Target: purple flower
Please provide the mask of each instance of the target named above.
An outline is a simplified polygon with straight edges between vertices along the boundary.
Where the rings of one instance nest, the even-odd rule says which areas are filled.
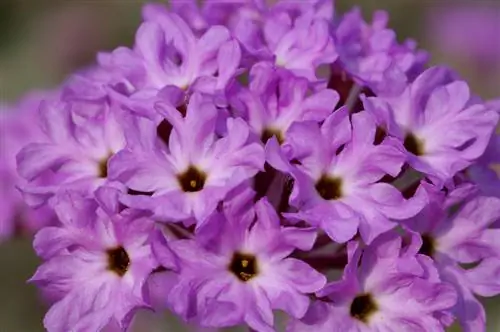
[[[103,101],[99,106],[100,113],[96,116],[81,116],[87,112],[80,110],[89,106],[85,103],[74,103],[55,100],[53,101],[43,101],[40,105],[41,128],[44,134],[43,140],[29,144],[20,151],[17,157],[18,171],[21,176],[28,180],[28,183],[21,188],[31,204],[36,206],[41,204],[58,192],[65,190],[75,190],[89,195],[100,186],[108,182],[108,161],[113,155],[124,147],[125,141],[117,109],[111,108]],[[39,178],[45,178],[43,183],[39,182]]]
[[[423,173],[437,185],[442,186],[444,182],[450,179],[458,172],[471,165],[473,161],[483,154],[498,121],[498,114],[491,108],[473,98],[466,83],[455,79],[450,71],[442,67],[435,67],[427,70],[414,81],[400,96],[392,98],[367,98],[364,103],[366,110],[375,115],[379,127],[391,136],[396,137],[403,141],[407,152],[407,161],[415,169]]]
[[[118,214],[118,203],[115,190],[108,188],[102,188],[96,193],[97,201],[84,199],[81,195],[66,193],[56,197],[54,208],[61,222],[61,227],[48,227],[41,230],[36,236],[34,245],[38,254],[46,260],[38,269],[31,280],[58,300],[50,309],[44,318],[44,326],[49,331],[99,331],[109,324],[118,324],[122,330],[126,329],[136,309],[149,306],[142,292],[143,282],[156,265],[148,240],[153,225],[153,221],[128,211]]]
[[[466,331],[484,331],[485,319],[484,309],[478,300],[474,297],[474,293],[483,296],[491,296],[500,294],[500,246],[497,241],[500,231],[494,224],[500,220],[500,199],[492,197],[483,197],[469,198],[459,211],[448,217],[449,210],[468,197],[470,191],[461,186],[447,196],[429,187],[430,203],[422,212],[415,217],[405,222],[410,229],[421,234],[422,242],[421,253],[433,258],[442,278],[455,286],[459,295],[459,300],[452,310]],[[466,270],[458,264],[480,263]]]
[[[115,50],[110,54],[101,54],[99,60],[101,66],[122,75],[122,80],[118,90],[113,96],[126,105],[136,105],[131,107],[147,116],[151,116],[150,104],[140,107],[136,104],[149,101],[158,95],[167,99],[176,106],[185,102],[184,93],[196,91],[224,97],[226,87],[236,73],[240,63],[241,54],[238,42],[231,38],[228,29],[222,26],[212,26],[198,39],[182,18],[175,14],[160,10],[158,6],[149,7],[146,13],[147,21],[142,24],[137,32],[134,50],[121,47]]]
[[[124,196],[122,202],[128,206],[136,208],[149,209],[162,219],[179,221],[195,217],[200,225],[224,198],[229,191],[254,175],[264,166],[264,149],[257,143],[248,144],[249,128],[242,119],[228,118],[227,123],[227,133],[222,137],[218,137],[215,132],[215,126],[217,122],[218,112],[213,103],[198,94],[194,94],[190,100],[185,118],[174,108],[166,104],[158,104],[157,109],[173,127],[167,146],[157,138],[155,124],[145,119],[137,119],[136,123],[132,124],[128,132],[135,133],[134,137],[128,137],[127,148],[112,159],[109,172],[133,190],[141,192],[148,192],[153,196]]]
[[[225,327],[245,322],[252,328],[258,331],[273,331],[273,309],[280,309],[297,318],[301,318],[306,312],[309,305],[309,298],[306,294],[312,293],[322,288],[326,282],[326,278],[302,261],[288,256],[297,248],[308,251],[312,246],[317,234],[311,229],[303,229],[280,226],[279,218],[268,202],[264,198],[255,205],[255,221],[252,214],[248,215],[233,214],[227,211],[213,215],[205,228],[198,233],[195,239],[155,243],[155,251],[162,257],[177,257],[175,262],[165,262],[169,265],[177,264],[178,279],[176,284],[166,295],[168,304],[174,312],[186,319],[207,327]]]
[[[30,209],[24,201],[16,186],[25,184],[25,180],[17,174],[16,165],[16,155],[26,144],[42,140],[43,136],[40,129],[36,111],[41,100],[56,97],[57,92],[36,92],[28,95],[15,105],[8,107],[0,107],[0,193],[2,198],[0,202],[0,242],[9,238],[17,232],[33,232],[46,225],[55,221],[53,212],[48,208]],[[38,183],[42,183],[45,179],[40,179]]]
[[[251,67],[249,89],[242,89],[238,96],[245,109],[244,113],[251,128],[259,137],[266,139],[275,134],[279,141],[285,140],[287,131],[293,123],[310,120],[319,122],[324,120],[333,110],[338,101],[338,94],[332,90],[322,90],[315,93],[309,91],[309,82],[303,78],[296,77],[287,72],[281,74],[267,64],[261,63]]]
[[[243,6],[241,5],[231,11],[226,4],[220,4],[214,1],[214,7],[226,6],[226,9],[219,8],[218,13],[222,12],[229,17],[228,25],[232,33],[242,45],[246,55],[243,62],[249,67],[261,61],[268,62],[278,67],[285,68],[298,76],[304,77],[312,81],[317,81],[316,70],[321,64],[332,63],[337,57],[332,38],[329,33],[330,25],[328,18],[332,16],[332,11],[328,16],[326,13],[328,6],[325,1],[302,1],[301,3],[290,1],[281,2],[269,8],[263,3],[249,1],[249,5]]]
[[[328,21],[315,17],[313,13],[305,13],[292,21],[289,15],[278,14],[267,16],[263,24],[262,30],[264,41],[264,50],[270,53],[274,60],[275,65],[286,69],[298,76],[304,77],[311,81],[317,80],[316,71],[321,64],[333,63],[338,56],[335,49],[332,38],[329,32],[330,27]]]
[[[339,56],[340,66],[352,76],[356,82],[362,86],[366,86],[378,95],[386,95],[399,94],[404,88],[407,82],[412,81],[423,69],[428,57],[427,53],[416,49],[416,43],[412,40],[408,40],[403,44],[398,44],[395,32],[387,28],[388,20],[388,14],[384,11],[376,11],[373,16],[373,20],[370,25],[363,20],[360,8],[355,8],[342,17],[335,31],[335,42]]]
[[[98,55],[97,64],[71,76],[57,92],[39,105],[16,106],[31,116],[36,107],[39,117],[29,122],[16,116],[0,119],[1,140],[0,161],[1,191],[0,238],[11,235],[18,216],[28,220],[43,210],[26,210],[14,186],[22,190],[24,202],[56,213],[61,222],[42,228],[34,238],[34,249],[44,261],[32,279],[53,304],[44,321],[47,331],[76,331],[127,330],[137,309],[170,310],[195,328],[212,330],[242,324],[257,332],[274,332],[274,309],[290,315],[288,331],[442,331],[456,320],[469,332],[484,332],[486,315],[477,297],[500,295],[500,222],[499,178],[492,168],[498,161],[498,138],[494,133],[500,114],[499,100],[483,102],[451,71],[442,66],[425,69],[427,56],[411,39],[399,44],[385,12],[376,11],[371,22],[365,22],[358,7],[335,20],[332,0],[205,0],[171,0],[168,5],[146,4],[133,48],[122,47]],[[337,269],[343,277],[326,285]],[[15,175],[15,158],[21,178]]]
[[[403,246],[401,238],[392,233],[387,233],[374,241],[371,245],[363,249],[354,243],[349,244],[350,257],[341,280],[333,282],[317,293],[321,298],[313,303],[305,317],[300,321],[293,321],[287,331],[339,331],[445,331],[444,324],[439,318],[442,312],[456,304],[456,293],[450,285],[440,281],[430,259],[421,255],[416,255],[415,245]]]
[[[345,108],[335,112],[327,118],[320,128],[314,123],[298,123],[289,128],[289,140],[282,146],[283,154],[279,150],[274,139],[267,146],[268,162],[277,169],[291,174],[296,180],[289,203],[299,210],[285,215],[296,220],[305,220],[309,223],[322,229],[336,242],[345,242],[353,238],[358,229],[364,241],[369,242],[382,233],[397,225],[389,219],[405,219],[418,213],[426,203],[425,193],[420,189],[413,199],[406,200],[395,186],[379,181],[387,174],[395,176],[400,172],[405,159],[401,144],[396,140],[389,137],[379,144],[374,145],[376,128],[372,115],[366,112],[353,114],[351,124]]]

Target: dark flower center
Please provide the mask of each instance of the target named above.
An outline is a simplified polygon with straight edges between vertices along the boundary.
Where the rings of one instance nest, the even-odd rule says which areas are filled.
[[[197,192],[202,190],[204,186],[206,179],[206,174],[195,167],[191,166],[183,173],[178,175],[177,177],[183,191],[186,192]]]
[[[114,153],[110,152],[109,153],[106,157],[101,159],[98,163],[98,176],[101,178],[107,178],[108,174],[108,162],[111,157],[113,154]]]
[[[108,169],[107,164],[108,159],[104,159],[100,161],[98,165],[98,176],[101,178],[107,178],[108,173]]]
[[[116,248],[107,250],[108,260],[108,269],[116,273],[121,277],[127,272],[130,265],[130,259],[125,249],[121,246]]]
[[[422,237],[422,245],[418,253],[431,257],[435,254],[436,248],[436,244],[434,238],[427,234],[423,234]]]
[[[342,179],[335,177],[331,177],[327,175],[323,175],[316,183],[315,188],[318,193],[323,199],[328,200],[334,200],[338,199],[342,197]]]
[[[414,134],[410,133],[408,133],[405,138],[404,142],[404,146],[406,150],[412,153],[417,156],[421,156],[425,153],[424,149],[424,145],[422,141],[417,138]]]
[[[275,136],[277,140],[280,145],[284,142],[284,138],[282,134],[279,130],[271,128],[267,128],[265,129],[264,129],[261,135],[261,141],[265,144],[270,139],[274,136]]]
[[[229,270],[239,279],[244,282],[248,281],[254,277],[258,274],[258,269],[256,257],[252,255],[240,253],[241,252],[235,252],[229,265]]]
[[[350,313],[351,317],[355,318],[365,323],[366,323],[371,315],[377,311],[377,306],[370,294],[361,294],[354,298],[353,302],[351,304],[350,309]]]

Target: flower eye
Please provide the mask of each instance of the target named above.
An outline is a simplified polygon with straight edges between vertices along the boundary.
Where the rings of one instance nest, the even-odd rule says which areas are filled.
[[[342,179],[335,177],[331,177],[327,175],[323,175],[316,183],[315,187],[317,192],[323,199],[328,200],[337,200],[343,196],[342,189]]]
[[[370,294],[362,294],[355,297],[351,304],[350,309],[350,315],[354,318],[366,323],[371,315],[372,315],[378,310],[377,305]]]
[[[178,180],[180,184],[183,191],[186,192],[197,192],[202,190],[204,186],[206,179],[206,174],[195,167],[191,165],[186,171],[178,176]]]
[[[255,277],[258,273],[258,269],[256,257],[252,255],[239,253],[240,252],[235,252],[229,266],[229,270],[241,281],[246,282]]]
[[[125,275],[128,270],[130,266],[130,259],[128,254],[126,250],[121,246],[113,249],[109,249],[107,252],[108,258],[108,269],[114,272],[121,277]]]
[[[422,156],[425,152],[424,147],[424,143],[420,140],[413,134],[412,133],[408,133],[405,137],[404,142],[404,147],[410,152],[417,156]]]

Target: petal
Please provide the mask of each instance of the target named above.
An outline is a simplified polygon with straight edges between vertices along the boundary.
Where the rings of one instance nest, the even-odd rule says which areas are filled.
[[[316,240],[317,236],[317,232],[315,228],[306,228],[286,227],[281,232],[285,242],[299,249],[304,251],[308,251],[312,249]]]
[[[302,261],[294,258],[287,258],[276,264],[276,271],[280,271],[279,273],[291,287],[302,293],[313,293],[323,288],[326,283],[326,278],[324,275],[310,267],[309,265]]]
[[[226,27],[222,26],[213,26],[209,28],[199,40],[197,46],[197,50],[201,57],[200,61],[202,62],[207,60],[209,58],[214,56],[215,52],[221,48],[224,42],[228,41],[230,37],[230,34]]]
[[[112,178],[122,182],[130,188],[134,190],[145,192],[153,192],[163,190],[170,190],[179,187],[171,166],[165,161],[160,159],[152,154],[138,154],[129,150],[123,150],[114,155],[109,165],[110,173],[116,175]]]
[[[470,286],[472,291],[477,294],[481,296],[489,297],[494,296],[500,294],[500,259],[495,257],[482,260],[477,267],[466,271],[466,277]]]
[[[31,180],[40,175],[40,173],[59,166],[70,159],[70,157],[62,151],[60,147],[49,143],[32,143],[22,149],[17,156],[18,171],[21,176],[29,180]]]
[[[156,70],[162,71],[161,58],[165,42],[162,28],[155,22],[143,22],[137,31],[136,38],[135,49],[146,61],[150,65],[155,66]]]
[[[410,218],[414,216],[423,209],[423,208],[427,203],[427,197],[421,190],[422,196],[417,193],[418,200],[405,200],[400,191],[391,185],[384,183],[377,183],[370,186],[369,191],[371,199],[377,204],[377,209],[389,218],[398,219],[398,220]]]
[[[71,234],[68,230],[64,228],[54,227],[45,227],[36,234],[33,242],[33,246],[38,256],[39,256],[45,259],[48,259],[54,256],[74,243],[74,239]]]
[[[225,88],[231,78],[235,76],[237,70],[240,65],[241,57],[241,50],[239,44],[236,40],[230,40],[222,45],[219,50],[217,59],[218,65],[218,75],[217,88],[221,89]]]

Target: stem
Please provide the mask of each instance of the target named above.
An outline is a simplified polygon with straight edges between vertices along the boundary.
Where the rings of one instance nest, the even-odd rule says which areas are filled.
[[[405,173],[396,179],[392,182],[392,185],[404,193],[404,192],[409,190],[413,188],[416,184],[418,184],[423,177],[423,175],[419,172],[411,168],[408,168]]]
[[[350,113],[352,110],[352,109],[356,103],[359,96],[363,88],[364,87],[359,86],[358,84],[354,83],[350,91],[345,104]]]

